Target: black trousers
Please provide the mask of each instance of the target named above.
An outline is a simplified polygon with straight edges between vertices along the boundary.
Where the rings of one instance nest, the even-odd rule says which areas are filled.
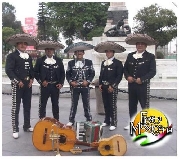
[[[75,122],[75,116],[77,111],[77,107],[79,99],[79,96],[81,93],[83,105],[84,111],[84,116],[85,116],[87,121],[91,121],[92,120],[92,116],[90,112],[90,88],[88,87],[77,87],[75,88],[71,88],[71,106],[69,118],[69,121],[73,123]]]
[[[55,83],[53,84],[48,84],[47,87],[43,87],[41,84],[40,88],[40,92],[39,105],[39,117],[40,119],[46,117],[46,108],[47,102],[49,97],[51,97],[52,109],[53,117],[57,120],[59,120],[59,89],[57,88]]]
[[[137,108],[138,100],[140,104],[142,109],[149,108],[149,100],[150,86],[150,82],[141,84],[134,83],[130,83],[128,84],[129,100],[129,112],[130,118],[131,120],[133,116],[137,114]]]
[[[32,87],[30,88],[28,87],[29,81],[22,81],[24,84],[23,88],[18,88],[20,87],[16,84],[11,83],[12,89],[12,107],[11,112],[12,124],[13,132],[19,132],[19,115],[21,100],[22,98],[23,108],[24,120],[23,129],[26,129],[31,127],[30,122],[30,117],[31,105],[32,91]]]
[[[117,126],[117,99],[118,91],[118,87],[114,88],[114,91],[111,93],[108,92],[108,88],[109,86],[102,85],[102,96],[105,112],[105,118],[104,123],[105,123],[112,126]]]

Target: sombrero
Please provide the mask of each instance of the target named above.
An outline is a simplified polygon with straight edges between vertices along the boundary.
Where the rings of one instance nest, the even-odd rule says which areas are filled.
[[[116,54],[117,53],[121,53],[127,50],[122,46],[114,42],[106,41],[107,42],[102,42],[96,45],[94,49],[96,51],[100,53],[105,53],[105,50],[114,50]]]
[[[137,42],[142,42],[147,44],[148,45],[154,45],[158,43],[154,40],[154,39],[149,36],[145,34],[130,34],[132,35],[127,35],[127,38],[125,40],[126,43],[130,45],[136,45]]]
[[[65,48],[63,47],[65,46],[61,44],[61,43],[53,41],[40,41],[36,48],[38,49],[36,50],[45,50],[47,48],[52,48],[56,50],[61,49]]]
[[[74,51],[81,50],[89,50],[94,48],[94,46],[90,44],[82,42],[77,42],[79,43],[74,43],[67,47],[64,51],[66,53],[73,53]]]
[[[38,43],[38,39],[35,37],[29,34],[16,34],[6,39],[6,43],[11,44],[9,45],[17,46],[15,45],[19,42],[28,42],[26,43],[30,46],[36,46]]]

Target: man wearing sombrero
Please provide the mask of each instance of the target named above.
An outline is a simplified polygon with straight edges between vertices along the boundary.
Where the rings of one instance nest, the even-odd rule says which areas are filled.
[[[17,34],[10,37],[6,40],[6,42],[16,47],[15,51],[11,53],[7,56],[5,70],[8,77],[10,78],[12,87],[12,105],[11,116],[12,120],[13,136],[16,140],[19,136],[19,115],[21,99],[22,99],[23,106],[24,122],[23,128],[25,132],[30,131],[32,133],[33,129],[30,124],[30,116],[31,104],[32,88],[32,84],[34,79],[34,75],[32,62],[32,58],[25,52],[28,45],[31,46],[35,46],[38,44],[38,40],[34,37],[28,34]]]
[[[121,61],[117,60],[114,56],[115,53],[121,53],[125,51],[125,48],[118,44],[114,42],[110,42],[106,41],[107,42],[102,42],[96,45],[94,49],[96,51],[100,53],[106,53],[107,59],[105,60],[101,63],[101,67],[99,79],[99,88],[102,92],[102,97],[105,111],[105,115],[104,124],[103,122],[102,126],[110,126],[109,130],[115,130],[117,126],[117,104],[118,86],[119,84],[122,79],[123,73],[123,66]]]
[[[40,41],[37,47],[38,50],[45,50],[45,55],[37,59],[36,63],[34,67],[35,77],[39,84],[40,84],[39,109],[39,119],[46,117],[46,108],[47,102],[49,97],[51,97],[53,117],[57,120],[59,120],[59,94],[60,90],[63,86],[65,78],[65,72],[63,63],[61,59],[54,55],[55,51],[56,50],[65,48],[63,47],[65,46],[57,42],[51,41]]]
[[[94,46],[87,43],[82,42],[78,42],[71,45],[64,50],[65,53],[73,53],[73,51],[75,55],[75,59],[68,62],[68,67],[66,73],[66,78],[69,84],[70,84],[71,94],[71,106],[69,118],[69,123],[68,121],[67,126],[71,126],[74,125],[75,121],[75,116],[76,114],[79,97],[80,93],[82,97],[83,106],[84,110],[84,117],[85,115],[87,121],[91,121],[92,119],[92,117],[90,111],[90,90],[89,86],[93,79],[95,75],[95,71],[94,70],[92,61],[88,59],[83,58],[85,52],[83,51],[93,49]]]
[[[128,54],[127,58],[124,65],[124,75],[126,79],[128,82],[129,102],[129,109],[130,121],[135,114],[136,116],[137,110],[137,108],[138,100],[140,104],[142,109],[149,108],[149,104],[150,86],[150,79],[154,77],[156,73],[156,66],[155,55],[146,51],[147,45],[155,45],[156,41],[149,36],[144,34],[134,34],[129,36],[125,39],[125,40],[127,44],[132,45],[136,45],[136,51]],[[129,129],[129,124],[128,126],[124,127],[125,130]]]

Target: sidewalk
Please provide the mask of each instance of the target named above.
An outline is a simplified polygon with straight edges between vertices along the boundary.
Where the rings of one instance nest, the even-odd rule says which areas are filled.
[[[158,147],[154,148],[150,146],[142,147],[132,141],[128,131],[123,129],[124,126],[126,126],[129,118],[128,111],[128,100],[117,100],[118,110],[118,127],[113,131],[109,131],[109,127],[104,127],[103,130],[102,138],[108,138],[113,135],[118,134],[122,135],[125,139],[127,143],[127,151],[125,156],[177,156],[177,101],[171,100],[151,100],[150,106],[159,110],[166,115],[173,125],[173,133],[165,137],[161,142],[165,141],[165,143]],[[20,127],[19,138],[15,140],[12,136],[11,119],[11,95],[2,95],[2,155],[5,156],[55,156],[56,152],[51,151],[47,152],[37,150],[33,145],[32,140],[32,133],[28,133],[23,131],[23,111],[22,106],[19,115],[19,122]],[[59,101],[60,109],[60,122],[64,124],[68,122],[69,113],[70,109],[70,98],[60,97]],[[31,123],[32,127],[37,123],[38,119],[38,107],[39,99],[37,95],[33,95],[32,100],[31,119]],[[94,121],[99,121],[103,122],[105,116],[96,114],[96,99],[91,99],[90,101],[91,107],[91,111]],[[60,151],[61,156],[100,156],[98,151],[83,152],[80,154],[74,155],[70,152],[64,152]],[[83,112],[82,102],[80,97],[77,113],[76,116],[76,121],[85,121],[85,118]],[[51,104],[49,98],[47,106],[47,116],[52,117],[52,110]]]

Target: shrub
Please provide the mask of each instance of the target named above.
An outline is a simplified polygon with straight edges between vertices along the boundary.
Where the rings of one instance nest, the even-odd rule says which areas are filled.
[[[157,59],[164,59],[164,54],[161,52],[156,52],[156,55]]]

